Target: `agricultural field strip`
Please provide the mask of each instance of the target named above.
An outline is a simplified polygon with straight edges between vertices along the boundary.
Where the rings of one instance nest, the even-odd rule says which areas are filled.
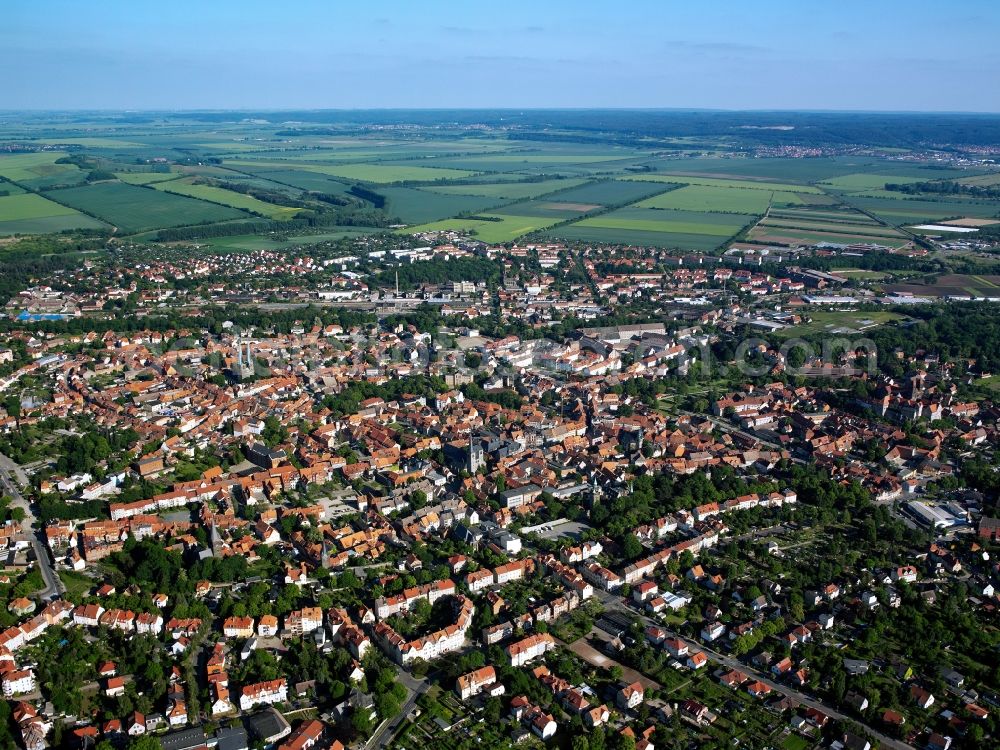
[[[553,228],[544,232],[545,236],[554,239],[569,241],[594,242],[612,245],[655,246],[653,247],[676,248],[691,251],[709,252],[715,250],[728,239],[717,235],[695,234],[687,234],[676,232],[650,231],[635,229],[620,229],[592,226],[582,226],[578,222]]]
[[[171,172],[165,173],[135,172],[123,172],[114,174],[120,181],[134,185],[146,185],[183,178],[184,174]]]
[[[994,172],[981,175],[962,178],[958,179],[957,182],[967,185],[990,186],[1000,185],[1000,172]]]
[[[521,200],[535,198],[587,184],[588,180],[584,178],[572,178],[561,180],[550,180],[530,182],[507,182],[476,184],[456,184],[428,186],[421,188],[422,191],[447,195],[462,195],[477,196],[501,199]]]
[[[624,181],[606,180],[602,181],[588,181],[576,186],[569,185],[539,197],[484,210],[475,216],[485,217],[485,221],[472,217],[463,219],[455,218],[425,223],[409,228],[407,232],[417,232],[450,229],[474,229],[480,239],[490,242],[500,242],[512,240],[524,234],[541,230],[588,213],[619,210],[619,206],[626,207],[630,204],[615,200],[622,197],[631,198],[645,198],[649,194],[645,191],[634,191],[626,186],[632,183]],[[582,203],[583,200],[593,200],[592,204]]]
[[[772,240],[776,238],[782,241],[806,244],[811,242],[854,243],[862,244],[873,243],[893,247],[899,247],[905,245],[911,240],[907,237],[894,237],[813,231],[809,232],[792,230],[776,227],[769,228],[758,225],[750,229],[748,233],[748,238],[754,240]]]
[[[47,199],[40,195],[32,193],[22,193],[18,194],[0,197],[0,222],[25,219],[33,219],[45,217],[58,216],[79,215],[79,211]]]
[[[767,215],[769,219],[786,222],[812,222],[823,223],[840,226],[857,226],[878,227],[883,225],[878,221],[865,216],[860,216],[856,219],[837,218],[824,216],[817,216],[813,217],[802,215],[789,215],[771,210]]]
[[[795,220],[784,220],[767,217],[760,221],[759,225],[769,227],[780,227],[785,229],[810,231],[815,230],[851,234],[864,234],[894,236],[901,236],[900,232],[892,228],[879,225],[843,224],[830,224],[818,222],[810,222]]]
[[[187,178],[181,180],[175,180],[156,182],[150,186],[157,190],[181,195],[234,208],[246,210],[272,218],[280,219],[292,217],[303,209],[280,206],[260,200],[251,196],[219,187],[186,182]]]
[[[689,234],[704,234],[716,236],[730,236],[749,223],[750,219],[743,215],[703,212],[648,209],[632,206],[596,216],[581,219],[576,225],[623,229],[631,229]]]
[[[821,187],[841,192],[856,192],[873,189],[883,189],[886,183],[905,184],[924,181],[922,178],[865,173],[855,173],[837,177],[817,183]]]
[[[24,179],[30,179],[38,175],[30,169],[40,166],[54,165],[57,159],[67,156],[65,152],[39,152],[33,153],[6,155],[0,156],[0,175],[14,182]]]
[[[768,215],[780,215],[792,218],[801,218],[809,220],[816,218],[824,220],[846,221],[860,223],[878,223],[866,214],[851,209],[836,211],[829,211],[810,208],[772,208]]]
[[[249,217],[246,212],[193,198],[118,182],[106,182],[78,187],[49,191],[46,195],[51,199],[116,226],[126,233],[163,227],[208,223]]]
[[[296,163],[295,170],[314,172],[344,179],[379,184],[390,184],[400,182],[426,182],[431,183],[441,180],[459,179],[480,174],[474,171],[436,167],[387,165],[372,163],[333,165],[304,164]],[[289,167],[287,163],[233,160],[232,162],[225,162],[225,166],[240,167],[263,167],[274,166]]]
[[[698,185],[686,185],[678,189],[666,192],[639,202],[635,205],[643,208],[725,212],[760,215],[772,204],[776,192],[738,188],[723,188]],[[795,193],[784,193],[783,195],[794,197]]]
[[[483,219],[463,218],[451,218],[412,227],[398,231],[408,233],[448,230],[473,230],[477,237],[485,242],[494,243],[510,241],[528,233],[540,230],[557,223],[559,219],[549,220],[544,217],[511,215],[482,214]]]
[[[821,190],[815,186],[784,183],[764,182],[757,182],[750,180],[738,180],[696,177],[658,173],[653,174],[639,174],[623,175],[622,179],[635,181],[666,182],[713,187],[725,187],[812,194],[822,194]]]
[[[942,201],[910,200],[887,198],[869,198],[853,195],[845,196],[849,204],[876,216],[890,224],[907,224],[922,221],[931,221],[960,216],[991,218],[1000,213],[997,204],[992,204],[946,200]],[[898,222],[892,220],[899,217]]]

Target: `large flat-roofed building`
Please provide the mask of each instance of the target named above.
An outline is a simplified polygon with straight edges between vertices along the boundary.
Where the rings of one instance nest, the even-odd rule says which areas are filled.
[[[907,504],[907,509],[914,518],[921,524],[934,528],[948,528],[955,525],[959,522],[954,516],[939,506],[934,506],[918,501],[912,501]]]

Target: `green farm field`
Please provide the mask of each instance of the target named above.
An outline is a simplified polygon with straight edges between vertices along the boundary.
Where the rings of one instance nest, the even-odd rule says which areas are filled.
[[[815,231],[842,233],[879,237],[898,237],[902,236],[899,232],[889,227],[873,224],[828,223],[789,219],[775,218],[769,216],[759,222],[759,226],[769,228],[779,228],[788,230]]]
[[[519,172],[523,174],[563,174],[568,176],[577,175],[582,176],[601,173],[623,173],[626,167],[634,163],[640,155],[609,152],[605,154],[571,155],[554,153],[546,154],[487,154],[465,157],[446,157],[424,160],[428,167],[477,172],[503,173]]]
[[[692,252],[711,252],[720,246],[722,238],[713,235],[655,231],[630,228],[626,229],[602,227],[590,225],[585,226],[578,222],[573,224],[566,225],[544,232],[545,236],[551,239],[572,242],[583,242],[614,245],[644,246],[677,249]]]
[[[573,241],[602,242],[677,248],[694,251],[706,252],[716,249],[728,238],[738,232],[750,221],[749,217],[733,214],[651,209],[632,206],[588,218],[551,230],[547,235]]]
[[[932,283],[926,283],[913,281],[891,284],[886,287],[887,291],[909,293],[921,296],[956,296],[967,295],[977,297],[993,297],[1000,298],[1000,275],[944,274],[935,278]]]
[[[761,182],[750,180],[737,180],[657,173],[655,174],[642,174],[630,175],[625,179],[640,181],[663,182],[721,188],[738,188],[769,191],[805,193],[818,194],[822,192],[819,188],[809,185],[799,185],[787,183]]]
[[[812,208],[773,208],[768,213],[769,217],[811,221],[817,221],[869,225],[878,225],[877,221],[869,216],[853,209],[829,210],[824,210]]]
[[[586,218],[576,223],[582,226],[644,231],[710,235],[716,237],[728,237],[735,233],[748,223],[746,218],[737,215],[684,211],[674,211],[629,207],[591,218]]]
[[[133,185],[147,185],[155,183],[178,179],[179,174],[169,172],[165,173],[161,172],[125,172],[114,175],[121,181]]]
[[[146,144],[140,142],[121,139],[101,137],[70,137],[66,138],[44,138],[35,142],[43,144],[58,146],[77,146],[95,148],[144,148]]]
[[[694,159],[672,159],[656,162],[657,174],[707,178],[745,180],[769,182],[790,182],[806,184],[855,171],[854,167],[836,163],[830,159],[743,159],[705,157]]]
[[[1000,185],[1000,172],[995,172],[989,174],[962,178],[957,181],[963,184],[986,187]]]
[[[5,221],[19,219],[32,219],[50,216],[69,215],[78,213],[73,209],[48,200],[39,195],[31,193],[20,193],[22,194],[0,197],[0,221]]]
[[[64,152],[47,152],[7,155],[0,156],[0,176],[34,190],[58,186],[76,185],[84,181],[87,174],[72,164],[55,164],[56,160],[66,156]]]
[[[530,182],[504,182],[488,184],[456,184],[426,187],[422,191],[447,195],[478,196],[503,200],[521,200],[533,198],[557,191],[567,190],[586,183],[586,179],[571,178],[567,179],[555,179]]]
[[[512,241],[523,235],[546,228],[559,221],[557,218],[551,219],[535,216],[501,215],[492,214],[483,216],[497,220],[457,219],[453,218],[412,227],[405,229],[405,233],[425,232],[446,230],[469,231],[474,232],[476,238],[488,243],[500,243]]]
[[[191,225],[245,218],[249,215],[241,211],[195,199],[122,183],[110,182],[52,191],[51,195],[53,199],[96,217],[118,228],[121,233],[130,233],[148,229]]]
[[[768,243],[775,243],[792,245],[824,242],[838,244],[860,244],[873,243],[889,247],[901,247],[909,243],[909,239],[902,237],[892,237],[842,233],[798,230],[775,227],[757,225],[748,232],[748,239]]]
[[[233,170],[239,168],[239,172],[229,170],[230,179],[235,179],[240,175],[250,175],[302,190],[330,194],[344,194],[348,192],[351,186],[349,182],[338,180],[330,176],[316,172],[281,167],[277,168],[265,167],[246,167],[242,165],[232,165]]]
[[[51,167],[61,168],[63,165],[55,165],[56,160],[65,156],[64,152],[44,152],[4,155],[0,155],[0,176],[16,182],[31,180],[43,175]],[[77,169],[73,165],[64,165],[70,169]]]
[[[640,202],[636,206],[648,208],[751,214],[762,214],[772,203],[789,204],[802,203],[797,193],[787,192],[772,192],[739,188],[726,188],[697,185],[690,185],[658,195]]]
[[[554,200],[567,203],[594,204],[605,206],[623,206],[674,188],[668,185],[643,183],[617,179],[596,181],[570,189],[550,197]]]
[[[301,209],[293,207],[280,206],[265,202],[248,195],[218,187],[201,184],[193,184],[186,178],[184,179],[153,183],[155,189],[173,194],[178,194],[244,210],[276,220],[284,220],[294,217]]]
[[[40,194],[81,211],[1,220],[7,233],[15,220],[18,232],[110,225],[120,234],[136,233],[155,241],[157,229],[194,224],[246,221],[253,216],[277,220],[299,215],[300,209],[272,204],[225,183],[281,193],[308,207],[318,226],[369,222],[368,213],[380,214],[376,223],[400,223],[420,230],[431,224],[473,228],[487,242],[508,241],[533,232],[601,242],[643,244],[710,252],[757,217],[769,215],[757,234],[797,232],[803,241],[851,242],[874,238],[905,239],[868,216],[836,208],[843,203],[856,205],[898,228],[960,216],[991,217],[1000,212],[1000,202],[952,197],[922,200],[884,190],[885,183],[959,178],[972,184],[1000,184],[1000,174],[902,158],[907,149],[888,156],[850,155],[801,159],[752,156],[752,149],[734,148],[744,135],[635,135],[607,139],[599,129],[565,130],[548,123],[523,130],[515,123],[498,128],[409,125],[402,129],[358,127],[345,121],[322,127],[310,121],[191,119],[165,117],[154,122],[62,121],[26,128],[0,123],[0,130],[17,149],[52,149],[0,155],[0,192],[44,191]],[[350,193],[358,182],[387,199],[381,211],[376,197]],[[118,182],[100,180],[94,171],[114,173]],[[80,165],[54,163],[71,154]],[[344,196],[347,200],[320,200],[317,194]],[[484,213],[496,221],[478,221]]]
[[[442,194],[414,188],[400,187],[384,187],[375,191],[387,198],[386,210],[391,216],[409,224],[420,224],[452,217],[458,214],[480,211],[502,205],[508,201],[504,199],[479,196]]]
[[[73,209],[59,204],[33,193],[21,193],[19,194],[0,197],[0,235],[57,232],[73,229],[90,229],[103,228],[104,224]]]
[[[305,246],[371,234],[385,230],[375,228],[357,227],[334,227],[329,229],[334,230],[312,235],[300,235],[278,239],[265,235],[243,235],[205,238],[198,241],[199,245],[221,250],[275,250],[298,246]]]
[[[356,164],[326,165],[299,163],[295,169],[338,177],[350,180],[380,184],[388,184],[400,182],[433,182],[439,180],[453,180],[473,176],[476,172],[467,170],[420,166],[375,164]],[[244,166],[282,166],[273,162],[241,162],[233,161],[232,167],[238,169]]]
[[[872,214],[889,223],[897,226],[937,221],[955,217],[969,217],[988,218],[1000,215],[1000,204],[949,199],[945,200],[913,200],[886,198],[871,198],[846,196],[848,203]]]
[[[636,153],[618,154],[610,153],[604,154],[532,154],[518,153],[487,155],[473,157],[483,163],[526,165],[543,164],[589,164],[636,158]]]
[[[862,173],[854,173],[833,178],[819,183],[820,185],[837,191],[848,192],[859,192],[869,190],[877,190],[884,189],[885,184],[889,183],[902,184],[920,182],[922,178]]]
[[[563,194],[517,203],[498,209],[492,213],[499,215],[507,215],[539,217],[545,219],[550,223],[583,217],[588,214],[603,208],[600,204],[574,202],[564,200]]]

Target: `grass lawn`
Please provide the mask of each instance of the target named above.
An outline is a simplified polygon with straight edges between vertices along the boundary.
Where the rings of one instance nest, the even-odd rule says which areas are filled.
[[[888,277],[890,275],[886,272],[858,269],[836,269],[833,273],[853,279],[866,280],[880,280]]]
[[[86,595],[93,589],[95,582],[87,576],[75,571],[62,570],[57,573],[66,590],[68,597],[73,600]]]
[[[983,378],[975,381],[974,385],[982,389],[1000,393],[1000,375],[994,375],[988,378]]]
[[[805,313],[813,320],[807,323],[782,329],[774,333],[777,337],[785,338],[820,333],[831,333],[836,329],[842,328],[849,329],[853,332],[862,332],[869,328],[904,319],[903,315],[886,311],[863,312],[851,311],[818,311]]]
[[[786,737],[781,746],[785,750],[807,750],[813,744],[800,735],[795,734],[791,734]]]

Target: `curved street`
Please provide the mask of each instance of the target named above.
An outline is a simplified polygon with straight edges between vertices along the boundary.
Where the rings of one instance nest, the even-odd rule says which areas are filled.
[[[42,600],[52,600],[64,594],[64,588],[51,559],[43,536],[44,532],[41,527],[35,528],[38,521],[30,504],[23,496],[20,487],[27,484],[27,478],[20,466],[0,452],[0,494],[9,495],[13,501],[12,506],[21,508],[24,512],[23,532],[27,537],[45,585],[37,594]]]

